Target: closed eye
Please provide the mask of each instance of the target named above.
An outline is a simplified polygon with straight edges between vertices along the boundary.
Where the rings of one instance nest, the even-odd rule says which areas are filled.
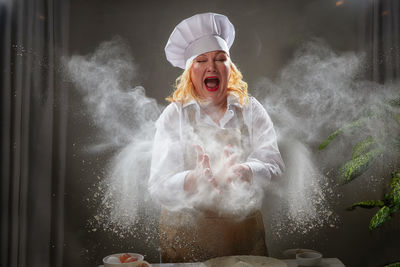
[[[207,60],[207,58],[203,57],[198,57],[196,60],[195,58],[196,62],[206,62]]]

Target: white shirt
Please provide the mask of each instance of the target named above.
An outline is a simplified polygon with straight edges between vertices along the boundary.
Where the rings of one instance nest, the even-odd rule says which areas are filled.
[[[156,122],[156,131],[153,148],[150,177],[148,183],[149,187],[149,191],[153,198],[163,205],[172,207],[176,205],[182,206],[182,203],[177,203],[177,201],[182,201],[184,194],[184,181],[186,176],[190,170],[185,170],[184,157],[185,151],[184,130],[190,124],[187,112],[189,106],[194,105],[196,121],[211,125],[222,129],[231,124],[237,123],[239,119],[237,116],[236,108],[242,109],[243,120],[248,129],[250,141],[250,153],[245,163],[250,167],[253,174],[253,185],[265,188],[268,184],[272,176],[277,176],[283,171],[284,165],[277,145],[276,136],[271,119],[264,108],[254,97],[250,97],[249,102],[242,107],[236,96],[228,95],[226,112],[217,125],[209,116],[201,113],[200,107],[196,101],[191,101],[183,105],[177,102],[173,102],[166,107]]]

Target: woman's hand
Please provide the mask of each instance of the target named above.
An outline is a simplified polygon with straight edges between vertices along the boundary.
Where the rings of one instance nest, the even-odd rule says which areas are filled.
[[[185,179],[184,186],[184,190],[189,193],[195,193],[199,184],[201,183],[210,184],[217,189],[218,185],[213,175],[210,165],[210,161],[209,156],[205,153],[203,148],[199,145],[194,145],[197,152],[197,159],[196,168],[188,173]]]
[[[218,173],[220,174],[219,176],[225,184],[229,184],[235,181],[239,181],[246,182],[251,184],[253,176],[252,172],[249,166],[245,164],[240,164],[236,163],[238,155],[230,152],[230,145],[224,148],[222,159],[222,167]]]
[[[253,175],[251,170],[249,166],[245,164],[236,164],[232,166],[229,173],[233,174],[232,175],[230,178],[231,181],[235,180],[239,180],[245,182],[249,182],[247,183],[251,184],[253,179]]]
[[[236,163],[238,154],[230,152],[230,146],[225,147],[222,156],[222,165],[219,171],[214,174],[211,169],[209,156],[205,153],[203,148],[199,145],[194,145],[197,152],[197,159],[196,168],[188,173],[185,179],[184,186],[184,190],[190,194],[196,193],[200,184],[207,185],[212,185],[215,189],[219,190],[233,182],[246,182],[250,184],[252,183],[253,175],[249,165]]]

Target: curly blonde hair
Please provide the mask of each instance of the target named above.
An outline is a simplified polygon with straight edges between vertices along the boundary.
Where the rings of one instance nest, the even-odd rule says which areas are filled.
[[[193,99],[197,101],[202,100],[196,93],[195,89],[190,77],[190,73],[193,61],[176,80],[175,86],[175,90],[172,95],[166,98],[167,101],[174,102],[180,102],[183,104]],[[247,92],[248,87],[247,83],[242,80],[243,76],[239,70],[231,60],[230,65],[230,74],[227,89],[228,94],[232,93],[238,96],[241,105],[243,105],[247,102],[249,98],[248,91]]]

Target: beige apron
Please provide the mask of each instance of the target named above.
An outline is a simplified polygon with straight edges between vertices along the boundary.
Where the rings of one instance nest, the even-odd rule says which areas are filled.
[[[232,217],[222,217],[213,212],[204,212],[200,214],[195,214],[187,212],[171,212],[164,208],[161,212],[159,226],[162,263],[171,262],[198,262],[207,260],[216,257],[234,255],[254,255],[267,256],[267,250],[265,242],[265,231],[262,216],[259,211],[239,221]],[[237,109],[237,115],[240,123],[240,128],[217,129],[213,127],[202,125],[195,125],[194,111],[189,109],[188,114],[188,118],[196,134],[203,130],[207,131],[206,139],[211,140],[220,140],[222,150],[225,145],[230,144],[233,148],[240,147],[242,151],[249,147],[249,137],[248,130],[243,120],[243,115],[241,110]],[[195,160],[191,160],[195,154],[189,145],[185,157],[185,164],[186,169],[194,169]],[[209,151],[206,147],[204,151]],[[246,158],[248,154],[244,153]]]

